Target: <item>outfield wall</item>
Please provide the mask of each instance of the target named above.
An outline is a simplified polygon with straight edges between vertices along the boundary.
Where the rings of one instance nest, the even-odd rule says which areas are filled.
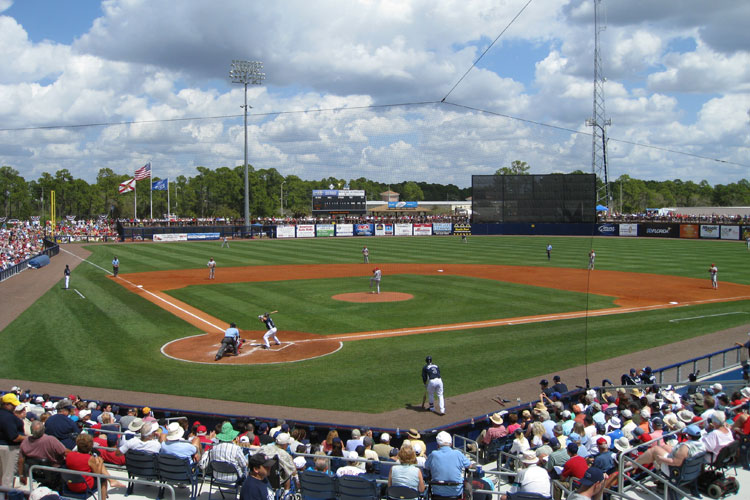
[[[265,237],[291,239],[295,238],[397,236],[474,235],[528,235],[551,236],[598,236],[699,239],[743,240],[750,239],[750,229],[748,225],[681,223],[600,223],[594,224],[572,223],[489,223],[457,224],[449,222],[431,223],[339,223],[283,225],[255,224],[250,230],[240,226],[182,226],[121,228],[120,241],[139,241],[143,240],[168,241],[216,240],[226,237],[238,238]]]

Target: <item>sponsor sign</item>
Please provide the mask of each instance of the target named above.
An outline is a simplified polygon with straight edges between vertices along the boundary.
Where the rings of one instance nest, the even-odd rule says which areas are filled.
[[[295,238],[295,226],[288,225],[284,226],[276,226],[276,238]]]
[[[432,236],[432,224],[413,224],[413,236]]]
[[[354,235],[353,229],[354,225],[352,224],[335,224],[335,235],[338,237],[348,237]]]
[[[211,233],[187,233],[187,241],[202,240],[216,240],[220,239],[220,232],[213,232]]]
[[[640,227],[641,235],[648,237],[655,237],[668,238],[673,237],[675,238],[679,236],[679,224],[650,224],[641,224]]]
[[[297,238],[306,238],[315,237],[315,224],[303,224],[297,226]]]
[[[329,237],[334,236],[334,224],[316,224],[316,237]]]
[[[700,235],[699,229],[699,225],[695,224],[680,224],[680,238],[697,239]]]
[[[373,224],[356,224],[354,227],[354,231],[357,236],[370,236],[374,235],[374,229]]]
[[[749,237],[750,239],[750,226],[742,226],[742,239],[747,240]]]
[[[432,226],[433,234],[438,235],[447,235],[451,234],[452,230],[452,223],[433,223]]]
[[[375,231],[375,236],[394,236],[394,231],[393,224],[378,223],[374,225]]]
[[[638,234],[638,224],[619,224],[619,236],[632,237],[636,237]]]
[[[454,234],[469,235],[471,234],[471,225],[469,224],[455,224],[454,227]]]
[[[700,238],[711,238],[718,239],[720,236],[720,225],[700,225]]]
[[[153,234],[153,242],[166,242],[187,241],[188,239],[187,233],[176,233],[174,234]]]
[[[596,231],[597,235],[602,236],[618,236],[617,226],[614,224],[597,224]]]
[[[388,202],[388,209],[400,209],[404,208],[413,209],[418,208],[418,202],[414,201],[400,201],[396,202]]]
[[[412,224],[394,224],[394,236],[412,236]]]
[[[740,239],[740,226],[721,226],[720,235],[721,239],[736,240]]]

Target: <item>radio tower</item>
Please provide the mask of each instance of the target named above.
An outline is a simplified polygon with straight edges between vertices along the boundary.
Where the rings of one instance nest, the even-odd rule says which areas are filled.
[[[601,0],[594,0],[595,32],[594,64],[593,107],[593,117],[586,120],[586,125],[592,126],[592,171],[603,184],[597,188],[597,203],[609,207],[612,201],[609,187],[607,167],[607,149],[606,127],[611,125],[611,120],[606,118],[604,94],[604,84],[606,80],[603,75],[600,48],[600,33],[606,29],[606,23],[600,21],[600,7]]]

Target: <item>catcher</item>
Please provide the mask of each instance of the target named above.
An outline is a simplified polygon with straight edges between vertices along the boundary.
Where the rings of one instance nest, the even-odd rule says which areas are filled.
[[[276,345],[281,345],[280,341],[276,335],[277,329],[273,320],[270,315],[279,311],[273,311],[258,316],[258,319],[264,323],[268,331],[263,335],[263,349],[270,349],[269,339],[273,337]]]

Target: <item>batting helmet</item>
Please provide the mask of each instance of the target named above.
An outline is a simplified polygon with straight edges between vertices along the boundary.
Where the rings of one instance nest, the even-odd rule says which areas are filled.
[[[230,322],[230,327],[232,328],[236,328],[236,325],[233,321],[231,324]]]
[[[427,363],[431,363],[432,362],[432,358],[431,356],[427,356],[425,359],[426,364]]]

